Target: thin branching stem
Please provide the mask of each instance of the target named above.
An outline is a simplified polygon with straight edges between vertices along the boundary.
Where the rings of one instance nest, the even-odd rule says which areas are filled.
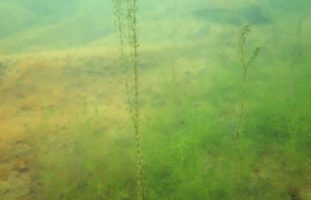
[[[115,19],[119,33],[120,47],[120,56],[121,64],[122,68],[125,73],[125,86],[127,95],[129,112],[133,123],[136,145],[136,167],[137,175],[136,173],[137,197],[138,200],[144,200],[144,192],[145,188],[144,183],[144,168],[142,146],[142,137],[140,129],[140,117],[139,94],[139,85],[138,62],[138,48],[139,46],[137,34],[137,0],[124,0],[125,4],[123,6],[122,0],[114,0],[116,20]],[[127,60],[126,50],[128,50],[129,55]],[[125,43],[126,38],[128,43],[127,49]]]
[[[247,78],[249,69],[252,63],[254,62],[260,51],[260,47],[255,48],[252,53],[250,57],[247,56],[246,43],[248,35],[251,31],[251,29],[250,25],[245,25],[242,29],[239,38],[239,53],[242,66],[243,70],[243,76],[241,85],[240,90],[240,96],[241,94],[240,101],[238,117],[238,120],[236,132],[236,137],[239,138],[243,130],[242,130],[244,118],[245,109],[246,93]]]

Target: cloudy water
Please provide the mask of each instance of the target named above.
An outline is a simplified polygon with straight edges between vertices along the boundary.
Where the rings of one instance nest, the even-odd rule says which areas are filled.
[[[311,30],[310,1],[304,0],[273,1],[269,0],[192,0],[162,0],[158,1],[126,0],[0,0],[0,200],[209,200],[311,200],[311,68]]]

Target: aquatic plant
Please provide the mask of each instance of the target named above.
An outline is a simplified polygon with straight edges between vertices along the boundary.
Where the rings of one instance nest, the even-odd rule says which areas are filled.
[[[144,169],[142,153],[142,137],[140,131],[140,120],[139,95],[138,72],[138,46],[139,46],[137,34],[137,19],[136,15],[137,7],[137,0],[126,0],[124,5],[121,0],[114,0],[115,16],[117,28],[119,33],[120,51],[120,55],[121,67],[125,75],[125,86],[127,95],[129,112],[133,123],[136,145],[136,163],[137,177],[136,181],[137,189],[137,198],[140,200],[144,200]],[[127,38],[128,46],[125,46],[125,41]]]
[[[241,32],[239,38],[239,42],[238,47],[239,45],[239,55],[243,70],[243,77],[242,82],[240,88],[240,103],[239,107],[238,120],[236,133],[236,137],[240,137],[240,136],[242,132],[243,121],[245,110],[246,90],[247,78],[249,69],[252,63],[254,62],[258,55],[260,51],[260,47],[256,47],[249,58],[247,54],[246,43],[248,36],[248,35],[251,31],[251,26],[249,25],[245,25],[241,30]]]

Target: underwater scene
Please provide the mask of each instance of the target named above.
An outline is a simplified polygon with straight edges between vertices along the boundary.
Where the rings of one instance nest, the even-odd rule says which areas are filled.
[[[0,200],[311,200],[311,0],[162,0],[154,1],[130,0],[0,0]]]

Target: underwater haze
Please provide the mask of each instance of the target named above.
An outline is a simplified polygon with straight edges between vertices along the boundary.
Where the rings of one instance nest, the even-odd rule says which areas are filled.
[[[310,0],[163,0],[153,1],[131,0],[0,0],[0,200],[311,200],[311,4]]]

